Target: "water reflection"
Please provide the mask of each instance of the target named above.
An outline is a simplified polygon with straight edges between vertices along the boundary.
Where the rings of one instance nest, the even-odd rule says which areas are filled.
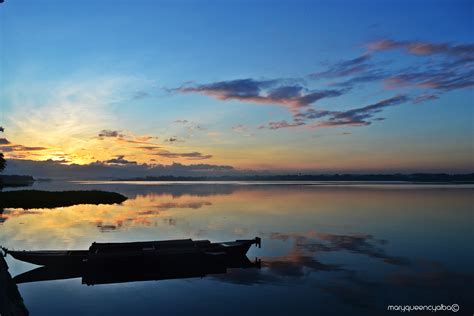
[[[190,185],[74,184],[61,184],[64,189],[96,189],[116,191],[130,197],[121,205],[82,205],[50,210],[5,209],[0,218],[0,244],[17,249],[82,249],[94,242],[135,241],[185,238],[202,238],[215,241],[263,236],[263,248],[250,251],[249,256],[262,258],[262,269],[228,269],[226,274],[212,274],[202,279],[165,280],[158,282],[138,282],[132,287],[122,284],[93,287],[78,287],[79,282],[72,280],[20,284],[20,290],[32,314],[85,314],[94,306],[92,314],[109,315],[128,313],[139,314],[193,314],[220,315],[223,309],[239,300],[239,310],[226,310],[226,314],[313,315],[317,313],[329,315],[384,315],[388,304],[460,304],[461,312],[472,311],[474,253],[472,249],[474,219],[472,210],[474,189],[466,187],[386,186],[244,185]],[[14,275],[30,270],[32,266],[8,261]],[[67,303],[76,308],[73,312],[66,308]],[[63,303],[52,306],[52,298]],[[52,183],[43,185],[58,186]]]
[[[312,231],[306,234],[296,233],[271,233],[269,238],[285,241],[289,239],[294,239],[295,247],[298,251],[305,251],[313,255],[323,252],[327,252],[348,251],[352,253],[365,255],[369,257],[381,259],[388,264],[401,265],[406,265],[410,262],[406,258],[390,256],[386,254],[382,246],[388,243],[388,241],[374,238],[374,236],[367,234],[359,234],[345,235],[326,233]]]
[[[90,285],[145,281],[152,281],[171,279],[202,278],[209,274],[225,274],[229,268],[239,269],[260,268],[260,261],[250,262],[246,255],[239,256],[226,256],[224,259],[218,256],[204,258],[196,256],[188,256],[187,260],[182,259],[176,260],[156,260],[145,262],[130,262],[126,264],[116,263],[110,263],[106,265],[93,264],[65,266],[45,266],[34,269],[16,276],[12,279],[18,284],[45,281],[50,281],[75,278],[82,278],[82,284]]]

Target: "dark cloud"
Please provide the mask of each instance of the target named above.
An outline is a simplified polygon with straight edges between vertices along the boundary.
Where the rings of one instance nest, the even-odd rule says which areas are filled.
[[[324,110],[318,110],[311,108],[310,108],[303,112],[300,112],[294,115],[295,119],[299,121],[304,120],[312,120],[322,118],[331,114],[335,112]]]
[[[46,162],[52,162],[60,164],[64,164],[72,162],[71,161],[65,158],[60,158],[58,159],[47,159]]]
[[[306,124],[304,122],[300,121],[287,122],[286,120],[281,120],[283,121],[270,122],[266,124],[268,125],[263,125],[259,126],[259,129],[266,129],[275,130],[285,128],[289,128],[301,126]]]
[[[176,136],[172,136],[172,137],[165,139],[166,142],[173,143],[181,141],[182,140],[179,140]]]
[[[114,130],[102,130],[99,134],[98,136],[101,137],[110,137],[114,138],[118,137],[122,137],[125,135],[121,134],[119,133],[121,132]]]
[[[212,158],[212,155],[203,155],[202,153],[198,152],[178,153],[166,151],[162,151],[154,154],[155,155],[167,158],[184,158],[188,160],[201,160],[208,159]]]
[[[199,93],[214,97],[220,100],[238,100],[244,102],[281,105],[294,109],[308,106],[323,98],[337,97],[343,94],[343,90],[320,90],[322,91],[309,90],[299,85],[289,85],[285,82],[281,80],[273,80],[261,81],[250,79],[243,79],[227,81],[222,81],[209,84],[178,88],[177,91],[184,93]]]
[[[38,151],[47,150],[48,148],[36,146],[25,146],[17,144],[12,144],[10,143],[5,145],[0,143],[0,149],[4,152],[23,152]]]
[[[186,165],[178,163],[174,163],[169,165],[155,164],[110,164],[100,161],[86,165],[70,164],[65,164],[55,161],[39,161],[10,159],[5,174],[26,174],[41,178],[103,179],[114,178],[118,178],[156,176],[166,176],[170,175],[179,176],[204,176],[235,175],[240,173],[230,165],[194,164]]]
[[[0,145],[6,145],[11,144],[6,138],[0,138]]]
[[[104,223],[100,221],[96,223],[96,227],[99,228],[100,232],[109,232],[114,231],[121,227],[123,225],[119,224],[121,225],[108,224],[104,224]]]
[[[146,146],[142,146],[134,147],[140,149],[147,151],[152,151],[158,149],[162,148],[160,147],[162,146],[152,145],[148,145]]]
[[[274,86],[277,82],[273,80],[265,81],[259,81],[250,78],[246,79],[242,79],[227,81],[223,81],[207,84],[198,85],[193,87],[182,87],[178,89],[178,91],[187,93],[188,92],[196,92],[210,95],[222,100],[233,99],[245,100],[246,99],[258,99],[262,90],[269,87]]]
[[[123,165],[132,164],[136,165],[138,163],[135,161],[130,161],[123,158],[126,156],[122,155],[119,155],[115,158],[108,160],[104,161],[104,163],[109,164],[116,164]]]
[[[308,121],[315,120],[319,120],[310,127],[314,127],[355,126],[365,126],[370,125],[372,121],[380,121],[385,119],[383,118],[374,118],[375,114],[382,112],[384,108],[400,104],[408,101],[410,98],[404,95],[398,95],[391,98],[385,99],[373,104],[358,108],[342,111],[319,110],[312,108],[297,112],[293,114],[293,122],[282,121],[270,122],[266,125],[262,125],[258,128],[265,129],[263,128],[274,130],[284,128],[296,127],[306,125]],[[427,101],[431,97],[425,97]],[[419,98],[418,102],[422,102]]]
[[[357,108],[345,111],[317,111],[314,113],[310,113],[310,117],[315,115],[319,115],[319,117],[328,117],[323,121],[318,122],[312,127],[322,127],[345,126],[363,126],[370,125],[372,121],[382,119],[384,118],[373,118],[374,115],[382,112],[384,108],[405,103],[410,99],[404,95],[398,95],[391,98],[385,99],[376,103],[359,108]]]
[[[0,132],[4,132],[4,129],[1,125],[0,128]]]

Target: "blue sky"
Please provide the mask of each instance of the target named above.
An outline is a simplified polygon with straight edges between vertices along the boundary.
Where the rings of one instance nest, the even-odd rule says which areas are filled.
[[[63,164],[88,164],[96,162],[123,165],[139,164],[204,163],[212,165],[230,165],[238,169],[310,171],[472,171],[473,137],[473,3],[468,1],[163,1],[19,1],[7,0],[0,6],[1,40],[1,125],[5,127],[4,151],[10,159],[55,160]],[[324,97],[308,103],[297,99],[323,92]],[[370,75],[371,79],[344,86],[341,82]],[[118,132],[104,134],[116,136],[100,136],[102,130]]]

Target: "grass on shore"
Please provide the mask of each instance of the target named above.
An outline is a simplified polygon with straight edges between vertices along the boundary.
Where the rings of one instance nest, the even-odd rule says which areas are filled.
[[[55,192],[49,191],[27,190],[23,190],[19,191],[14,191],[0,192],[0,208],[22,208],[26,209],[35,208],[48,208],[63,207],[81,204],[114,204],[124,202],[128,198],[118,193],[94,190],[90,191],[59,191]]]

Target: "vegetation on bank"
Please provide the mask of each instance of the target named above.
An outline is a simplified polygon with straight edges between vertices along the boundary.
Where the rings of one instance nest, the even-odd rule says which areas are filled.
[[[35,208],[50,208],[63,207],[81,204],[116,204],[124,202],[128,198],[118,193],[102,191],[59,191],[61,192],[30,190],[22,190],[20,191],[14,191],[0,192],[0,208],[22,208],[26,209]]]

